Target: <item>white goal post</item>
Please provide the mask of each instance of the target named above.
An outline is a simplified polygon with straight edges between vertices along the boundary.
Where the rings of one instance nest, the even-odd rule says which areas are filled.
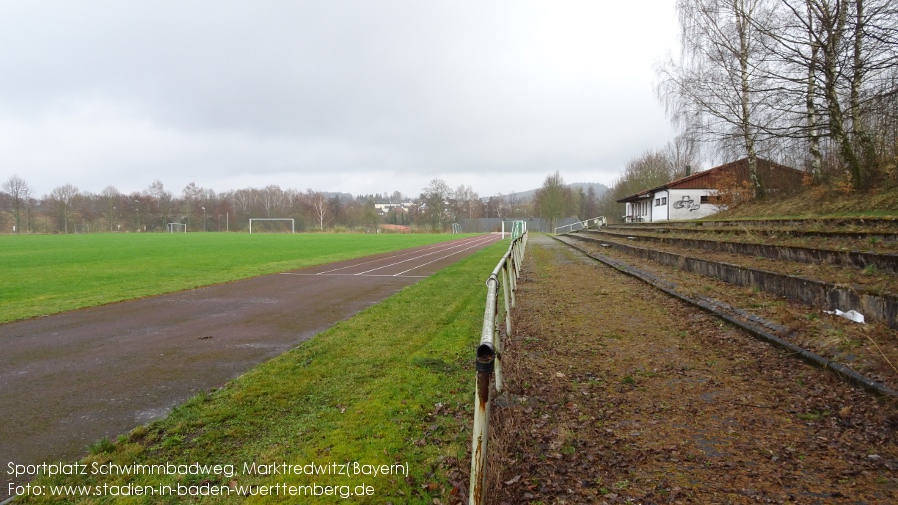
[[[171,222],[167,224],[169,233],[172,233],[176,231],[187,233],[187,224]]]
[[[253,230],[253,221],[289,221],[291,225],[291,233],[295,233],[295,223],[294,218],[249,218],[249,233],[252,234]]]

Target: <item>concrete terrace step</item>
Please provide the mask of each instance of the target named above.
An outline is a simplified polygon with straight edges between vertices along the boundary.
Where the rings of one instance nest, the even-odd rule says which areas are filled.
[[[617,250],[686,271],[722,280],[731,284],[751,287],[798,302],[828,310],[845,310],[849,308],[857,310],[872,320],[880,322],[894,329],[898,329],[898,296],[888,293],[876,293],[852,286],[848,286],[791,275],[699,258],[691,256],[611,241],[603,242]],[[600,244],[599,239],[591,238],[580,235],[570,235],[573,239]]]
[[[610,230],[603,229],[577,232],[584,236],[594,235],[598,238],[624,239],[681,246],[690,248],[767,258],[776,260],[818,264],[822,263],[845,266],[862,269],[872,265],[879,270],[898,274],[898,254],[888,254],[849,250],[842,250],[753,243],[747,242],[689,238],[681,238],[642,234],[635,235],[615,232]]]

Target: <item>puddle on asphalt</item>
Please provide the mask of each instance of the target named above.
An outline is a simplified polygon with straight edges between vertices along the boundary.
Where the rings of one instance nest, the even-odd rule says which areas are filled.
[[[135,420],[138,425],[142,425],[167,416],[173,408],[169,406],[167,407],[162,407],[139,411],[135,415]]]

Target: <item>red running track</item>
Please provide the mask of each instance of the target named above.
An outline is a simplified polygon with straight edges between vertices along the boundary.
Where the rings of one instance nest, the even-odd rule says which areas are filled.
[[[332,325],[496,241],[498,235],[484,235],[181,292],[0,325],[0,468],[4,469],[0,499],[5,496],[9,479],[5,471],[9,462],[28,464],[74,459],[84,454],[89,445],[105,437],[112,439],[134,427],[166,415],[171,408],[199,392],[219,386],[261,362],[286,351]]]

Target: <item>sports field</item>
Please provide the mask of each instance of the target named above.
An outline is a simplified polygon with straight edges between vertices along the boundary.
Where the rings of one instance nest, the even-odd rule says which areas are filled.
[[[124,300],[171,292],[277,272],[455,239],[461,236],[442,234],[366,234],[271,234],[191,233],[161,234],[104,234],[0,236],[0,323]]]
[[[404,252],[354,260],[359,269],[328,265],[306,271],[256,278],[200,291],[232,288],[250,299],[260,298],[251,285],[264,283],[266,304],[280,285],[292,293],[308,282],[322,283],[329,279],[344,279],[366,299],[372,295],[362,284],[382,283],[395,288],[406,285],[386,301],[372,306],[231,381],[203,387],[198,395],[174,409],[168,417],[135,427],[127,434],[97,441],[79,464],[114,471],[37,477],[28,488],[20,476],[11,490],[24,503],[109,503],[114,493],[131,492],[133,485],[151,493],[129,498],[128,503],[181,503],[185,500],[207,503],[283,503],[285,499],[311,503],[435,503],[434,499],[447,503],[465,494],[467,450],[470,444],[472,358],[482,320],[486,277],[508,245],[491,237],[476,237],[425,249],[426,254]],[[123,365],[101,365],[121,382],[133,377],[165,383],[165,373],[156,367],[145,377],[136,368],[160,353],[150,350],[160,328],[155,322],[152,328],[127,341],[99,345],[98,351],[135,347],[141,356]],[[220,346],[227,361],[233,361],[256,346],[229,345],[225,333],[201,322],[203,337],[182,338],[182,347],[194,348]],[[107,380],[77,379],[75,368],[67,368],[66,384],[85,385],[94,397],[111,389]],[[302,464],[332,469],[327,474],[283,473],[269,469]],[[87,311],[5,325],[15,327],[116,309],[115,305]],[[408,257],[432,269],[422,275],[394,277],[409,269]],[[185,471],[144,472],[145,465],[184,465]],[[35,423],[19,423],[8,428],[14,432],[45,431],[45,427],[31,429]],[[359,276],[358,270],[370,271],[379,265],[399,273]],[[262,331],[241,326],[234,331],[258,338]],[[189,302],[177,302],[199,317],[205,313]],[[305,320],[304,312],[291,305],[290,319]],[[202,367],[194,365],[182,381],[192,381]],[[75,359],[86,367],[97,360],[89,348],[90,359]],[[361,468],[361,472],[339,473],[333,468]],[[126,395],[115,395],[108,403],[119,403]],[[439,266],[436,257],[456,264]],[[97,332],[86,330],[95,346]],[[476,252],[465,243],[486,246]],[[184,298],[190,292],[158,298]],[[212,466],[197,469],[187,466],[195,463]],[[166,363],[178,358],[165,352]],[[211,296],[213,303],[222,303],[221,296]],[[214,486],[217,495],[203,494]],[[452,250],[466,256],[460,262]],[[55,489],[56,485],[79,487]]]

